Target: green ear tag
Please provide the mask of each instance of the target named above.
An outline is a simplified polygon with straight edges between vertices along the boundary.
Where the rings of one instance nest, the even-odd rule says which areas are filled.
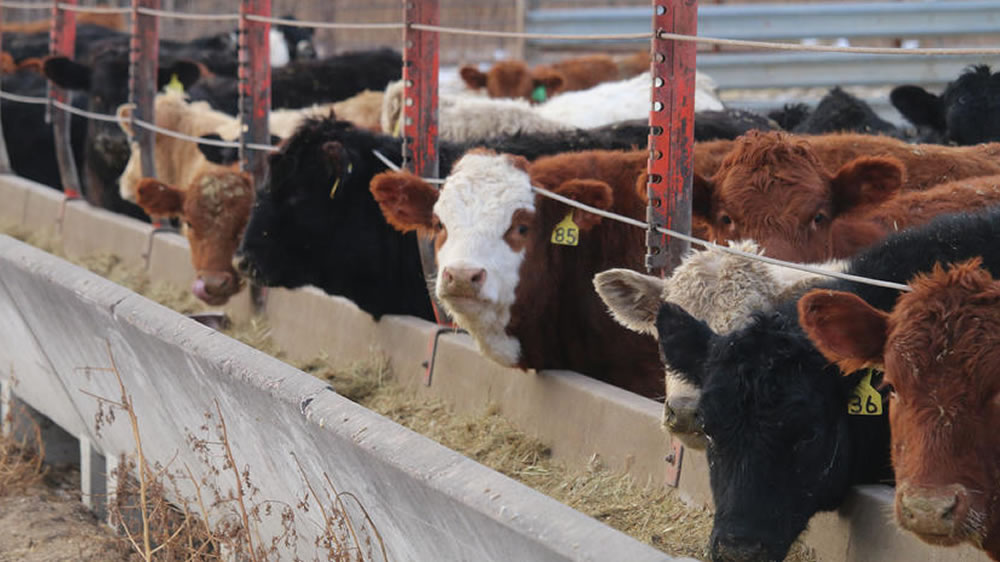
[[[558,223],[552,233],[550,240],[552,244],[571,246],[577,246],[579,242],[579,228],[572,219],[573,211],[571,210],[562,221]]]
[[[868,369],[868,371],[858,384],[853,390],[848,402],[848,414],[861,416],[863,415],[874,416],[882,414],[882,396],[871,384],[873,369]]]
[[[537,85],[533,90],[531,95],[531,99],[536,102],[541,103],[547,100],[547,93],[546,89],[544,85]]]
[[[333,184],[331,189],[329,193],[329,199],[333,199],[338,188],[340,183],[340,177],[338,177]]]
[[[176,73],[171,75],[170,81],[166,84],[166,89],[169,90],[175,91],[182,94],[184,93],[184,87]]]

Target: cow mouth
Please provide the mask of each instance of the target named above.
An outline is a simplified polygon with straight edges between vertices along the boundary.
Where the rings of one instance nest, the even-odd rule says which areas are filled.
[[[240,290],[242,283],[238,282],[234,283],[232,289],[227,291],[217,292],[211,291],[203,279],[199,278],[192,283],[191,291],[195,296],[210,306],[221,306],[227,303],[230,297]]]

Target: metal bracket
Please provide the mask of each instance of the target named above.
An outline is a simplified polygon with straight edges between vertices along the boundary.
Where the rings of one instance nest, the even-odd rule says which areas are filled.
[[[436,362],[436,354],[438,347],[439,339],[442,334],[449,333],[467,333],[466,331],[453,326],[437,327],[429,345],[429,358],[421,364],[425,368],[424,383],[425,386],[431,386],[433,374]]]
[[[679,484],[679,480],[681,472],[684,450],[683,444],[673,436],[670,437],[670,448],[665,458],[667,464],[666,471],[666,484],[671,487],[677,488]]]

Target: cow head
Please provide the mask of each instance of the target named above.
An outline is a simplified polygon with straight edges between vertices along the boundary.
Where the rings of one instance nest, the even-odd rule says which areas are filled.
[[[832,175],[826,170],[806,140],[781,132],[750,132],[740,138],[710,180],[694,174],[692,213],[695,219],[704,222],[708,227],[710,238],[716,242],[746,238],[757,240],[769,256],[796,262],[818,262],[841,257],[832,225],[836,220],[872,207],[896,194],[902,185],[904,170],[898,160],[886,157],[861,157],[845,164]]]
[[[468,65],[460,68],[460,75],[470,89],[477,90],[485,88],[491,98],[522,98],[536,103],[544,101],[562,88],[564,81],[562,74],[555,70],[547,67],[541,67],[531,71],[523,61],[502,61],[497,63],[487,72],[483,73],[474,66]]]
[[[221,305],[240,289],[242,283],[239,275],[233,267],[232,259],[247,223],[254,200],[254,193],[249,177],[245,174],[233,172],[210,172],[198,175],[186,191],[169,186],[150,178],[144,178],[137,185],[137,203],[152,217],[178,217],[183,220],[191,251],[191,258],[196,271],[196,278],[192,285],[192,293],[210,305]]]
[[[950,545],[965,541],[986,549],[995,558],[1000,552],[1000,523],[997,519],[997,483],[1000,478],[1000,441],[995,430],[1000,421],[1000,347],[997,343],[1000,332],[1000,282],[982,269],[978,258],[944,269],[938,264],[930,274],[920,275],[910,282],[913,292],[901,294],[891,314],[875,309],[853,294],[812,290],[799,303],[800,322],[825,356],[847,369],[865,365],[884,366],[884,383],[890,385],[892,458],[897,480],[895,511],[897,523],[931,544]]]
[[[518,286],[521,281],[521,266],[527,254],[538,244],[547,244],[554,225],[567,213],[563,208],[556,219],[538,212],[527,161],[522,157],[475,150],[462,157],[454,166],[440,192],[417,176],[405,173],[384,173],[372,179],[371,190],[389,223],[402,231],[420,231],[433,235],[438,266],[434,292],[451,316],[471,334],[484,354],[503,365],[520,366],[522,344],[509,333]],[[572,179],[562,183],[554,191],[570,198],[602,208],[610,207],[612,194],[609,185],[596,180]],[[586,232],[601,220],[589,213],[574,211],[573,217],[581,232]]]
[[[940,96],[931,93],[919,86],[907,85],[894,88],[890,95],[891,102],[904,117],[917,127],[919,140],[923,142],[952,143],[960,145],[972,145],[987,142],[1000,141],[1000,73],[991,73],[987,65],[978,65],[968,69],[957,79],[949,84]]]
[[[722,336],[675,304],[663,303],[655,323],[664,360],[678,375],[702,391],[696,414],[705,433],[711,490],[716,509],[710,547],[713,561],[781,560],[814,513],[835,508],[847,494],[857,467],[855,434],[847,415],[849,387],[857,381],[845,378],[818,353],[798,327],[794,317],[782,311],[755,314],[747,327]],[[888,448],[888,432],[883,429],[879,446]],[[866,436],[877,432],[866,427]],[[879,459],[863,459],[874,464]]]

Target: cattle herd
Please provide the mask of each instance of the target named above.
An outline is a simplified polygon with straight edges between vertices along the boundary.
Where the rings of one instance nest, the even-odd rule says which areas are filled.
[[[646,177],[650,78],[648,54],[593,55],[530,67],[522,61],[502,61],[486,71],[472,65],[440,80],[440,185],[387,165],[402,162],[401,54],[387,48],[317,57],[308,30],[276,28],[270,130],[278,149],[270,156],[263,186],[237,170],[237,151],[156,135],[154,157],[158,178],[142,178],[128,117],[128,34],[96,24],[79,25],[75,60],[47,55],[45,31],[4,32],[4,90],[42,96],[49,81],[73,92],[72,105],[121,118],[118,124],[73,117],[71,143],[88,202],[142,219],[176,217],[184,226],[197,276],[191,290],[210,305],[222,305],[246,283],[293,288],[309,284],[350,299],[376,319],[393,313],[434,320],[432,301],[439,304],[493,362],[522,369],[569,369],[664,402],[664,426],[690,446],[706,450],[716,512],[709,550],[716,561],[781,560],[816,512],[838,508],[852,484],[896,482],[895,520],[932,545],[972,544],[1000,560],[1000,432],[1000,360],[1000,218],[1000,136],[1000,74],[972,65],[937,95],[907,84],[893,89],[890,101],[913,126],[899,128],[881,119],[863,102],[836,87],[815,107],[792,103],[766,116],[725,107],[708,75],[697,78],[692,214],[694,235],[749,253],[816,265],[810,274],[712,249],[694,251],[666,278],[643,275],[645,231],[541,195],[539,188],[604,211],[645,221],[647,204]],[[206,139],[234,139],[242,127],[236,113],[236,42],[226,33],[185,42],[161,41],[156,119],[159,126]],[[51,133],[40,106],[2,100],[3,129],[15,173],[48,185],[60,186]],[[908,285],[909,292],[830,277],[823,272],[840,272]],[[422,265],[417,236],[432,238],[438,271],[427,277]]]

